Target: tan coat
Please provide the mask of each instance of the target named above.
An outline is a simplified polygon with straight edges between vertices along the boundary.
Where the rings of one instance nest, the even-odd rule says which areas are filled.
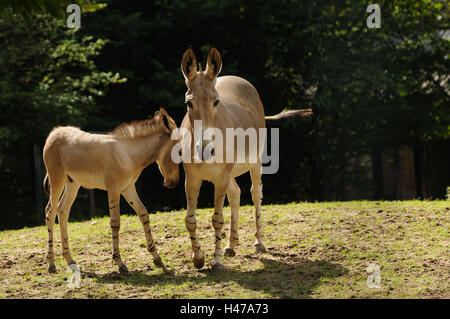
[[[156,250],[150,229],[148,214],[137,194],[135,188],[135,183],[145,167],[156,161],[161,172],[164,177],[164,186],[171,188],[177,186],[179,175],[179,167],[171,159],[171,150],[175,142],[171,138],[171,133],[177,126],[162,107],[154,119],[121,125],[109,134],[91,134],[74,127],[58,127],[52,130],[47,139],[44,148],[43,155],[47,173],[44,184],[48,177],[50,189],[50,197],[46,210],[46,222],[48,229],[48,251],[47,256],[49,272],[55,272],[53,245],[53,225],[57,214],[61,230],[61,239],[64,257],[69,265],[75,263],[71,256],[68,244],[67,222],[71,207],[80,187],[101,189],[106,190],[108,194],[113,242],[113,258],[121,271],[126,272],[127,268],[121,259],[119,248],[119,237],[120,221],[119,202],[121,194],[135,210],[143,225],[147,241],[147,247],[154,259],[155,264],[162,266],[162,262]]]
[[[312,113],[310,109],[302,110],[286,110],[274,116],[265,116],[263,106],[258,93],[252,84],[242,78],[235,76],[229,76],[217,77],[221,70],[222,60],[218,51],[212,47],[207,58],[207,66],[205,71],[197,69],[197,61],[193,49],[188,49],[183,56],[181,66],[187,88],[185,98],[187,109],[187,113],[181,125],[183,150],[190,147],[193,155],[196,147],[200,153],[206,147],[212,147],[211,155],[217,156],[221,152],[226,154],[227,147],[234,147],[234,153],[237,154],[237,143],[226,143],[226,128],[256,129],[265,128],[266,120],[277,120],[293,116],[306,116]],[[260,252],[264,252],[265,248],[262,242],[262,228],[261,211],[262,189],[261,175],[262,171],[261,155],[262,155],[265,135],[258,135],[258,145],[256,149],[245,147],[245,163],[230,162],[214,163],[207,163],[183,162],[186,175],[185,185],[187,201],[187,214],[185,220],[191,241],[193,252],[193,260],[195,267],[200,268],[204,266],[204,256],[196,236],[196,225],[195,210],[202,180],[213,182],[215,191],[214,198],[215,211],[211,221],[215,231],[215,249],[213,270],[219,270],[223,267],[221,263],[222,252],[221,241],[221,235],[223,224],[223,205],[226,194],[231,207],[231,224],[228,244],[224,253],[231,256],[235,255],[234,249],[238,242],[238,222],[240,199],[240,190],[235,180],[237,176],[250,172],[252,183],[251,194],[255,206],[256,236],[255,248]],[[222,132],[223,140],[222,149],[218,149],[213,140],[205,140],[200,144],[198,136],[188,140],[187,135],[194,135],[194,124],[196,120],[201,120],[203,129],[216,128]],[[258,156],[252,157],[252,152],[256,151]],[[256,162],[248,159],[257,158]],[[247,146],[249,140],[245,137]]]

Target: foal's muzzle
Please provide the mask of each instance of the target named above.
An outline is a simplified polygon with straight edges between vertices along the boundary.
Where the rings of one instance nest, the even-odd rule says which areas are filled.
[[[166,187],[170,189],[171,189],[175,188],[178,184],[178,180],[174,180],[170,179],[169,180],[165,180],[163,184]]]

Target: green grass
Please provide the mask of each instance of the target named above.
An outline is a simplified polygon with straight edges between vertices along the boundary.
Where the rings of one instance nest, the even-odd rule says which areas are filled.
[[[450,267],[449,248],[450,210],[448,201],[419,201],[385,202],[356,201],[352,202],[302,203],[263,206],[263,221],[267,253],[263,254],[254,252],[254,212],[252,206],[241,206],[239,227],[240,241],[236,256],[222,259],[227,271],[213,274],[210,270],[214,247],[214,234],[211,225],[212,209],[198,210],[198,236],[206,256],[206,265],[201,271],[192,266],[190,243],[184,224],[184,211],[158,213],[150,216],[152,230],[162,258],[171,273],[155,268],[145,247],[145,239],[141,224],[136,215],[122,215],[121,220],[120,242],[122,258],[130,270],[130,274],[119,274],[111,258],[111,233],[108,217],[69,224],[69,242],[73,256],[82,270],[81,289],[69,289],[66,284],[67,266],[61,255],[59,227],[55,227],[55,246],[57,274],[48,275],[45,260],[47,232],[44,226],[0,232],[0,298],[450,298]],[[379,289],[367,287],[367,267],[371,262],[381,267],[381,285]],[[228,239],[229,219],[230,212],[228,207],[224,208],[226,236],[223,247]]]

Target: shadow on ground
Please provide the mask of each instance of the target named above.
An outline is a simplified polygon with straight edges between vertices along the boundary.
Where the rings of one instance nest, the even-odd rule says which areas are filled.
[[[296,257],[291,254],[284,254],[276,253],[272,255],[282,260],[275,260],[248,255],[243,258],[250,259],[258,259],[264,264],[264,269],[249,271],[242,271],[230,269],[219,273],[213,273],[209,268],[200,270],[206,276],[198,276],[186,274],[169,273],[157,274],[148,273],[143,271],[131,271],[127,274],[112,273],[103,275],[98,275],[94,273],[83,273],[89,277],[97,278],[98,282],[107,283],[123,283],[134,286],[141,286],[152,287],[159,286],[164,290],[164,286],[173,285],[179,285],[188,282],[194,285],[207,283],[208,285],[214,284],[215,290],[221,286],[225,287],[234,282],[246,289],[266,293],[276,298],[312,298],[311,294],[315,288],[321,284],[321,281],[327,278],[335,278],[347,274],[348,270],[339,265],[322,260],[313,261]],[[217,297],[221,296],[220,290],[218,291]]]

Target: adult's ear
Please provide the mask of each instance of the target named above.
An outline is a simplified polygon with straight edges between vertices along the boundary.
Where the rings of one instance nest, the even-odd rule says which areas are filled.
[[[196,76],[197,70],[197,62],[196,57],[194,51],[190,48],[184,52],[182,59],[181,66],[181,68],[182,72],[185,78],[186,79],[190,81]]]
[[[212,47],[209,52],[207,59],[207,64],[205,72],[206,72],[206,76],[210,79],[213,80],[217,77],[221,70],[222,66],[222,61],[221,56],[219,52],[216,48]]]

